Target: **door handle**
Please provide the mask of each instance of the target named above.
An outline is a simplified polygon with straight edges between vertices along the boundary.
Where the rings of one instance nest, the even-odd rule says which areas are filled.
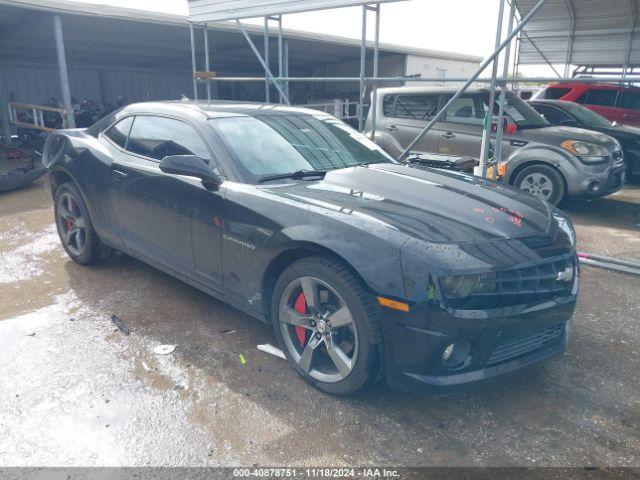
[[[387,130],[392,131],[396,131],[400,129],[395,125],[389,125],[391,126],[387,126],[386,129]]]
[[[112,171],[112,175],[114,179],[118,182],[122,182],[123,181],[129,176],[128,173],[119,170],[113,169]]]
[[[448,140],[455,139],[456,137],[457,136],[453,133],[451,132],[447,132],[443,134],[442,133],[442,138],[444,138]]]

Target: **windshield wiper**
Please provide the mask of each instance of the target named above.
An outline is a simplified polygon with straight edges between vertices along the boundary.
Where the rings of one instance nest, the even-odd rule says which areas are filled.
[[[323,177],[327,174],[327,171],[315,170],[298,170],[298,171],[280,174],[269,175],[263,176],[258,179],[258,182],[261,183],[273,180],[285,179],[289,178],[294,179],[302,179],[306,177],[320,176]]]

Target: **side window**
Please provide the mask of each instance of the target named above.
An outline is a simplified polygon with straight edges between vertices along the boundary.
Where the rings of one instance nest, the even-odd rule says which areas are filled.
[[[481,99],[471,95],[464,95],[455,100],[453,104],[449,107],[445,113],[445,121],[455,123],[470,125],[482,126],[485,113],[484,105]]]
[[[397,98],[393,95],[388,95],[384,97],[383,102],[383,115],[386,117],[393,117],[395,114],[395,98]]]
[[[116,144],[121,147],[125,148],[127,137],[129,134],[134,117],[130,116],[118,122],[110,128],[104,132],[105,137],[106,136]]]
[[[199,135],[190,125],[178,120],[162,117],[141,115],[136,117],[127,142],[126,149],[131,152],[158,160],[171,155],[196,155],[211,164],[211,156],[205,144]]]
[[[589,105],[603,106],[608,107],[614,107],[616,100],[617,94],[617,90],[613,89],[591,89],[586,92],[578,99],[577,103]]]
[[[398,118],[404,118],[416,120],[430,120],[438,111],[438,105],[439,95],[402,95],[397,97],[394,116]]]
[[[618,106],[620,108],[634,110],[640,110],[640,92],[634,91],[626,90],[621,92],[621,95]]]
[[[550,87],[545,89],[542,96],[539,98],[551,99],[556,100],[554,99],[559,99],[563,97],[571,91],[571,88],[555,87]]]
[[[554,125],[561,125],[565,121],[569,121],[573,120],[570,116],[558,109],[554,107],[545,105],[535,105],[534,109],[544,116],[547,121]]]

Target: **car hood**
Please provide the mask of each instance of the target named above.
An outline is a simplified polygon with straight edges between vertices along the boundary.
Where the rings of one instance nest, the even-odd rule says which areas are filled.
[[[580,128],[561,126],[548,127],[525,129],[519,131],[520,138],[529,141],[561,147],[562,142],[568,140],[573,140],[587,142],[603,146],[612,151],[617,148],[616,142],[609,136],[603,133]]]
[[[285,197],[288,202],[296,201],[302,208],[314,206],[309,211],[320,212],[324,209],[344,214],[344,222],[354,224],[351,220],[356,215],[361,225],[363,219],[378,227],[382,226],[402,232],[412,237],[435,243],[463,243],[538,236],[548,232],[552,219],[550,207],[545,202],[514,188],[467,175],[422,167],[389,163],[342,169],[329,172],[323,180],[315,182],[304,181],[261,187],[276,195]]]
[[[640,141],[640,128],[624,125],[619,124],[614,127],[606,127],[598,128],[598,131],[619,139],[624,139]]]

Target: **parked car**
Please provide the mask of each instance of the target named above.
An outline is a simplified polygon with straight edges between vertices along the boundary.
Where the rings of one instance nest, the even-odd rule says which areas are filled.
[[[161,102],[130,105],[87,128],[55,132],[48,138],[42,162],[51,170],[55,220],[64,249],[79,264],[92,264],[115,249],[140,259],[271,325],[289,363],[305,380],[329,393],[352,393],[383,377],[393,386],[444,393],[472,385],[543,360],[564,351],[579,286],[574,234],[570,220],[547,203],[516,189],[465,174],[428,168],[416,163],[399,164],[366,137],[334,117],[315,111],[272,105]]]
[[[557,100],[533,100],[528,103],[548,121],[553,125],[578,127],[606,134],[616,139],[622,146],[626,168],[627,177],[633,175],[640,174],[640,128],[613,123],[595,112],[575,103]]]
[[[640,127],[640,88],[636,87],[617,85],[577,83],[568,82],[549,85],[541,89],[533,96],[533,100],[560,100],[578,103],[598,113],[607,119],[622,124]]]
[[[553,204],[557,204],[566,196],[598,197],[610,194],[621,188],[625,169],[621,147],[617,141],[607,135],[578,128],[553,126],[517,95],[509,91],[506,98],[503,149],[503,160],[500,168],[505,182],[536,195]],[[396,158],[455,93],[456,89],[439,87],[400,87],[378,89],[378,120],[374,139],[386,151]],[[478,158],[480,154],[485,113],[488,108],[489,91],[485,89],[471,89],[456,100],[429,132],[423,136],[414,149],[418,152],[429,152]],[[367,129],[371,129],[371,115],[368,116]],[[498,111],[496,103],[494,113]]]

